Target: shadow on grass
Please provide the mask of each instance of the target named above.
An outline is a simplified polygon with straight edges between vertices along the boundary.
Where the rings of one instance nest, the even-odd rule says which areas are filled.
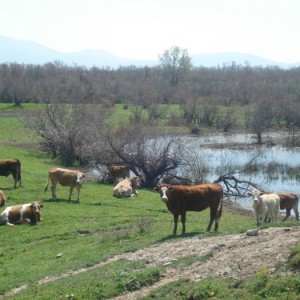
[[[44,199],[43,202],[50,203],[60,203],[75,204],[80,204],[80,201],[76,200],[71,200],[58,198],[54,199],[56,198],[50,198],[48,199]]]

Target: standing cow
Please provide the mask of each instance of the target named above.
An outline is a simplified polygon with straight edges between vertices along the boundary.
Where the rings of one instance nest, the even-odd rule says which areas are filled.
[[[200,211],[204,210],[209,207],[210,209],[210,220],[206,231],[210,231],[213,222],[215,221],[215,226],[214,230],[217,231],[222,212],[223,200],[223,189],[220,184],[212,183],[208,184],[204,184],[191,186],[183,185],[178,185],[173,186],[165,184],[160,184],[155,187],[155,190],[160,193],[161,199],[166,205],[169,211],[173,214],[174,220],[174,226],[173,233],[176,234],[177,228],[178,219],[179,215],[181,216],[182,228],[182,235],[185,231],[186,211]]]
[[[118,182],[119,178],[126,179],[124,178],[130,177],[130,171],[129,166],[125,165],[111,165],[107,167],[109,175],[112,179],[115,184]]]
[[[6,202],[6,198],[4,193],[1,189],[0,192],[0,207],[5,206]]]
[[[39,202],[35,201],[30,203],[20,205],[16,205],[8,207],[1,213],[0,218],[0,223],[3,224],[10,226],[14,226],[14,224],[20,224],[24,223],[29,224],[36,224],[36,223],[41,221],[42,219],[40,212],[40,209],[44,206]]]
[[[7,159],[3,160],[0,160],[0,176],[3,176],[8,177],[11,173],[14,179],[14,188],[16,188],[18,182],[19,182],[19,186],[21,186],[21,164],[19,160],[17,159]]]
[[[86,175],[84,173],[78,170],[71,170],[60,168],[53,168],[49,170],[48,177],[48,182],[46,187],[45,188],[44,193],[48,190],[49,180],[51,180],[51,185],[52,197],[56,199],[57,197],[56,190],[56,186],[58,183],[63,186],[69,186],[70,188],[69,195],[68,199],[71,200],[71,196],[74,188],[77,189],[77,200],[80,201],[80,190],[83,183],[83,179]]]

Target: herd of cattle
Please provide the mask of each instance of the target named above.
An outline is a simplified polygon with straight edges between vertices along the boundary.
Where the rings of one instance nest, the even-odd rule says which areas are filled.
[[[160,194],[161,199],[166,205],[169,211],[173,214],[174,222],[173,234],[176,234],[179,215],[181,218],[182,230],[183,235],[186,229],[185,224],[187,211],[202,211],[208,208],[210,209],[210,218],[207,230],[209,232],[214,222],[214,230],[217,231],[222,213],[223,203],[223,189],[221,185],[216,183],[207,183],[209,184],[191,185],[179,185],[159,184],[153,189]],[[252,204],[257,226],[264,222],[276,222],[279,214],[279,210],[286,210],[286,215],[283,220],[284,222],[291,214],[291,210],[294,211],[296,220],[299,221],[298,198],[296,194],[290,193],[265,193],[255,189],[248,195],[253,197]],[[6,207],[0,215],[0,224],[11,225],[25,223],[35,224],[42,220],[40,209],[44,206],[39,202],[34,202]],[[84,173],[78,170],[71,170],[60,168],[51,168],[48,174],[48,182],[45,188],[44,192],[46,192],[51,181],[51,187],[52,197],[57,199],[56,188],[57,184],[64,186],[69,187],[69,201],[71,198],[74,187],[77,191],[77,200],[80,201],[80,190],[83,183]],[[109,174],[116,185],[113,189],[113,195],[119,198],[137,196],[141,180],[140,176],[130,177],[130,169],[126,166],[110,165],[108,169]],[[0,160],[0,176],[7,176],[12,175],[14,180],[14,188],[21,185],[21,162],[17,159],[8,159],[4,160]],[[5,206],[6,200],[4,192],[0,189],[0,206]]]

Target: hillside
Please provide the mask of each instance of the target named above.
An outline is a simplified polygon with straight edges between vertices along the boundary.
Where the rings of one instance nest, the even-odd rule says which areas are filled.
[[[0,63],[14,62],[23,64],[43,64],[55,61],[60,61],[68,65],[76,65],[90,67],[96,66],[99,67],[106,67],[117,68],[121,66],[154,66],[158,64],[158,60],[134,60],[115,56],[103,49],[99,50],[95,50],[87,49],[83,51],[66,53],[60,52],[30,41],[24,41],[10,38],[4,36],[0,36],[0,42],[1,46],[0,51]],[[239,65],[243,65],[247,64],[253,66],[276,66],[284,68],[299,66],[300,62],[288,64],[269,60],[255,55],[242,53],[231,53],[208,53],[191,55],[192,63],[195,67],[201,66],[206,67],[214,67],[221,66],[234,62]]]

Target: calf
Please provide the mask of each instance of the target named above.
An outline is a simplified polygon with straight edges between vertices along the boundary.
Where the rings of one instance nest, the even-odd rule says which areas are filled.
[[[128,178],[127,178],[119,182],[113,189],[113,195],[120,198],[125,197],[130,197],[137,196],[138,194],[137,188],[139,188],[140,184],[140,177],[136,176],[138,177]]]
[[[252,204],[253,210],[256,220],[256,223],[258,227],[260,225],[262,221],[269,220],[276,223],[277,219],[279,210],[280,200],[279,196],[276,194],[265,194],[255,189],[253,191],[248,194],[252,196],[253,196],[253,200]]]
[[[164,184],[155,186],[155,190],[160,193],[161,199],[166,205],[169,211],[173,214],[174,222],[174,226],[173,233],[176,234],[177,230],[178,217],[181,216],[182,228],[182,234],[185,233],[186,211],[201,211],[210,208],[210,220],[206,231],[210,231],[213,222],[215,222],[215,226],[214,230],[217,231],[222,212],[223,198],[223,189],[220,184],[212,183],[208,184],[204,184],[191,186],[185,185],[179,185],[175,186]]]
[[[14,181],[14,188],[16,188],[18,182],[19,182],[19,186],[21,186],[21,164],[19,160],[17,159],[7,159],[3,160],[0,160],[0,176],[4,176],[6,177],[12,174]]]
[[[5,206],[6,202],[6,198],[4,193],[1,189],[0,192],[0,207]]]
[[[71,170],[60,168],[53,168],[49,170],[48,177],[48,182],[46,187],[45,188],[44,193],[48,190],[49,180],[51,180],[51,185],[52,197],[56,199],[57,197],[56,190],[56,186],[58,183],[63,186],[67,186],[70,187],[69,195],[68,199],[71,200],[71,196],[74,188],[77,189],[77,200],[80,201],[80,190],[83,183],[83,179],[85,176],[85,174],[78,170]]]
[[[12,206],[5,208],[5,210],[1,213],[0,218],[0,223],[11,226],[14,226],[14,224],[20,224],[24,223],[29,224],[36,224],[36,223],[41,221],[42,219],[40,212],[40,209],[44,206],[39,202],[35,202],[19,205]]]

